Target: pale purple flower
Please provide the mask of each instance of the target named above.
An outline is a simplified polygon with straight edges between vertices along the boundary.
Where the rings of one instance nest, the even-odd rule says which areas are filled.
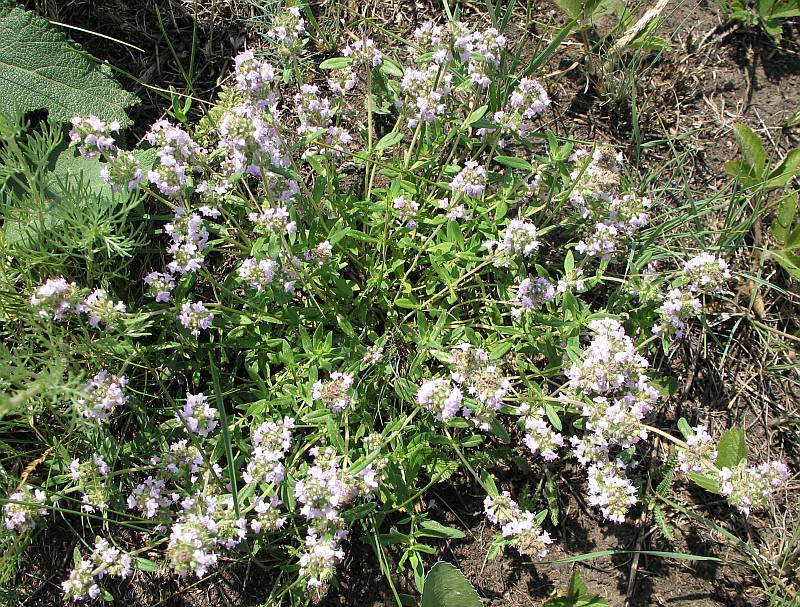
[[[89,316],[89,325],[94,328],[98,328],[101,322],[108,327],[117,323],[122,315],[128,310],[122,301],[115,302],[109,298],[107,292],[103,289],[94,289],[82,303],[76,305],[76,312],[85,313]]]
[[[485,190],[487,178],[486,168],[478,165],[477,161],[470,160],[465,162],[464,168],[452,179],[450,186],[452,191],[456,194],[461,194],[469,198],[477,198],[483,195]]]
[[[110,375],[107,371],[103,370],[94,376],[90,383],[83,390],[85,396],[76,401],[80,412],[84,417],[99,420],[106,420],[117,407],[125,405],[129,399],[123,390],[127,384],[127,380],[124,376]]]
[[[214,315],[204,306],[203,302],[184,302],[181,307],[181,311],[178,317],[179,322],[184,328],[189,329],[191,334],[197,338],[200,334],[201,330],[206,330],[210,328],[214,319]]]
[[[117,146],[111,134],[119,131],[121,126],[118,121],[106,122],[95,116],[76,116],[71,119],[72,128],[69,134],[70,144],[77,146],[82,156],[86,158],[92,158],[101,154],[109,155],[117,151]]]
[[[251,51],[245,51],[234,57],[234,69],[237,88],[248,95],[260,110],[277,103],[277,97],[272,88],[272,84],[275,78],[275,70],[271,64],[256,59]]]
[[[693,292],[710,293],[716,293],[724,290],[727,282],[731,277],[729,266],[725,260],[710,253],[704,252],[686,262],[683,267],[683,275],[689,282],[690,288]]]
[[[204,437],[209,435],[218,426],[217,415],[217,410],[209,405],[207,398],[204,394],[200,393],[195,395],[187,394],[186,402],[182,410],[176,414],[176,418],[184,423],[188,431]]]
[[[318,380],[314,383],[312,391],[312,398],[315,400],[320,400],[335,413],[340,413],[350,404],[351,398],[349,391],[354,382],[354,376],[350,373],[332,372],[329,380],[325,381]]]
[[[637,491],[629,479],[624,476],[624,466],[617,462],[609,461],[604,463],[594,464],[588,469],[588,476],[589,480],[587,501],[591,505],[599,507],[602,513],[607,520],[619,523],[624,522],[625,516],[630,508],[637,503]]]
[[[417,402],[433,414],[436,420],[445,422],[453,417],[458,413],[463,401],[463,393],[459,387],[452,384],[449,379],[441,378],[436,378],[424,382],[418,390],[416,397]]]
[[[156,302],[169,302],[172,296],[171,292],[175,285],[172,275],[166,273],[156,272],[151,272],[143,279],[148,288],[148,295],[154,297]]]
[[[15,531],[20,534],[26,530],[32,528],[38,518],[47,516],[48,512],[46,507],[47,497],[44,491],[25,484],[21,489],[8,496],[9,502],[3,505],[3,520],[5,528],[11,531]]]
[[[686,473],[693,472],[699,473],[706,469],[713,468],[717,457],[717,452],[714,439],[708,432],[705,425],[699,425],[693,428],[693,434],[686,439],[686,448],[679,449],[677,461],[681,471]]]
[[[367,37],[356,40],[346,45],[341,51],[343,56],[347,57],[351,57],[353,61],[352,65],[357,67],[362,66],[370,68],[379,66],[382,62],[382,53],[376,48],[373,40]]]
[[[74,282],[68,283],[63,276],[55,279],[49,279],[35,289],[29,300],[31,305],[37,308],[38,315],[44,318],[52,317],[53,320],[58,321],[62,320],[65,314],[75,310],[78,297],[78,288]]]
[[[271,421],[262,423],[254,432],[252,440],[254,448],[243,477],[246,483],[268,483],[277,484],[283,481],[284,475],[284,469],[283,460],[291,445],[292,433],[295,423],[295,419],[286,416],[280,424]]]
[[[309,529],[305,543],[305,550],[299,560],[300,569],[299,574],[306,579],[307,587],[311,589],[321,588],[334,575],[336,565],[344,559],[344,553],[339,546],[339,542],[337,538],[323,539],[319,538],[313,529]]]
[[[117,193],[123,191],[131,192],[137,188],[143,179],[144,175],[141,165],[132,152],[117,150],[116,154],[108,158],[107,163],[100,171],[100,174],[105,183],[109,184],[113,192]]]
[[[546,302],[552,302],[555,298],[555,287],[550,281],[543,277],[539,277],[534,280],[527,278],[523,279],[518,285],[515,297],[512,301],[512,308],[511,313],[513,317],[518,318],[524,313],[531,310],[538,310]]]

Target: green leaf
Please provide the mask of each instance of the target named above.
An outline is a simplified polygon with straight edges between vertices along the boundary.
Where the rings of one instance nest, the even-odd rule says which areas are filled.
[[[739,428],[730,428],[721,437],[717,447],[718,456],[715,463],[718,468],[726,467],[732,469],[747,458],[747,447],[745,441],[744,430]]]
[[[153,561],[142,557],[132,557],[132,563],[134,568],[140,571],[147,572],[156,572],[160,570],[160,566]]]
[[[352,64],[353,60],[352,57],[334,57],[326,60],[320,63],[319,67],[322,69],[342,69]]]
[[[458,568],[448,563],[440,561],[432,567],[425,579],[420,605],[424,607],[482,607],[482,601],[472,585]]]
[[[485,470],[483,470],[480,475],[481,479],[481,484],[487,493],[490,497],[495,498],[499,496],[499,492],[497,488],[494,480],[490,474]]]
[[[775,239],[780,245],[786,245],[797,210],[798,200],[798,195],[797,191],[791,190],[781,198],[778,204],[778,209],[774,220],[772,224],[772,232]]]
[[[465,537],[465,533],[455,528],[443,525],[437,521],[431,520],[423,520],[420,524],[422,530],[418,531],[417,535],[439,538],[456,539],[461,539]]]
[[[678,428],[686,440],[691,437],[695,434],[694,433],[689,424],[685,418],[681,417],[677,423]]]
[[[117,120],[125,126],[130,123],[124,109],[139,101],[135,96],[121,88],[117,82],[103,71],[91,57],[36,13],[6,6],[0,9],[0,111],[17,116],[33,110],[48,109],[50,119],[62,122],[69,121],[73,116],[93,114],[107,121]]]
[[[471,112],[464,122],[462,126],[464,129],[468,128],[483,117],[486,113],[488,107],[487,105],[483,105]]]
[[[800,256],[799,256],[788,251],[778,252],[774,251],[770,251],[770,255],[779,263],[784,270],[797,280],[800,280]],[[800,231],[800,227],[799,229],[795,231]]]
[[[692,482],[711,493],[720,494],[721,490],[717,479],[704,474],[690,472],[688,476]]]
[[[757,135],[746,125],[742,123],[734,124],[733,130],[735,139],[745,162],[752,170],[756,177],[760,177],[763,175],[766,161],[766,154],[761,141]]]
[[[377,142],[375,146],[375,150],[379,151],[393,146],[402,141],[404,134],[400,131],[394,131],[385,135]]]
[[[768,174],[766,186],[769,189],[786,186],[797,173],[800,166],[800,149],[794,149],[789,152],[778,166]]]
[[[496,162],[510,168],[529,170],[533,169],[532,165],[526,160],[520,158],[507,156],[496,156],[495,159]]]

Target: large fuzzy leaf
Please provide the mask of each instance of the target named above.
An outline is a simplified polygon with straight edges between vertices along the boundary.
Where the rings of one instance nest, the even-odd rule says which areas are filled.
[[[47,109],[51,119],[64,122],[76,115],[94,114],[107,121],[116,120],[123,124],[130,123],[124,109],[137,102],[137,98],[120,87],[118,83],[101,69],[93,59],[37,14],[0,2],[0,105],[0,111],[12,115],[19,115],[31,110]]]

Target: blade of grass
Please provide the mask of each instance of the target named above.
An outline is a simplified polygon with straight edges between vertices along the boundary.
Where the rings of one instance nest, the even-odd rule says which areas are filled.
[[[227,413],[224,404],[219,379],[219,372],[214,360],[212,352],[209,352],[209,362],[216,402],[219,413],[223,439],[226,456],[228,463],[227,467],[230,483],[231,493],[237,518],[239,515],[238,490],[236,480],[236,474],[233,455]]]

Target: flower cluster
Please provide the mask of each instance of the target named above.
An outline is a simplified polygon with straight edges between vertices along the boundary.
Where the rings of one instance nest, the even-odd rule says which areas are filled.
[[[61,587],[67,601],[80,601],[88,599],[97,599],[100,595],[102,590],[98,582],[108,576],[118,577],[124,579],[130,576],[132,572],[132,559],[130,555],[114,547],[105,539],[97,538],[91,555],[85,559],[81,559],[70,573],[68,579],[62,582]]]
[[[349,391],[354,382],[354,376],[350,373],[332,372],[328,381],[317,380],[313,385],[312,392],[312,398],[315,400],[320,400],[335,413],[340,413],[350,404],[351,396]]]
[[[416,399],[418,403],[432,413],[437,421],[445,422],[457,415],[463,402],[463,393],[459,387],[446,378],[434,378],[423,383],[417,391]]]
[[[256,230],[263,233],[280,234],[285,234],[290,235],[295,233],[297,229],[297,223],[291,219],[289,211],[285,207],[280,206],[273,208],[269,208],[259,213],[252,212],[248,216],[249,220],[253,223]]]
[[[131,192],[137,188],[141,183],[144,177],[144,173],[140,164],[132,152],[117,149],[114,154],[107,157],[107,163],[100,169],[100,174],[105,183],[109,184],[113,192],[116,193],[123,191]]]
[[[731,467],[724,466],[719,467],[717,463],[718,452],[713,439],[709,434],[704,425],[699,425],[691,429],[691,435],[687,437],[685,446],[678,450],[678,459],[679,469],[686,473],[699,473],[719,485],[719,491],[729,504],[746,516],[754,509],[765,507],[776,489],[784,486],[790,474],[789,468],[783,461],[775,461],[754,466],[748,466],[744,460]]]
[[[693,293],[716,293],[725,289],[726,283],[731,277],[729,266],[725,260],[710,253],[704,252],[686,262],[683,267],[683,276],[688,281],[690,289]]]
[[[162,510],[170,507],[173,502],[177,500],[177,494],[166,494],[166,484],[164,480],[155,478],[148,476],[143,482],[135,486],[126,501],[128,508],[139,511],[143,517],[152,519],[158,517]]]
[[[622,192],[622,183],[621,176],[624,159],[621,153],[602,147],[598,147],[591,153],[584,149],[576,150],[569,159],[576,164],[570,174],[573,184],[571,199],[582,218],[589,220],[595,231],[585,240],[581,240],[576,247],[577,251],[591,257],[597,256],[606,261],[610,261],[621,248],[622,239],[631,237],[649,221],[649,210],[652,204],[649,198]]]
[[[399,220],[405,223],[407,227],[412,228],[417,226],[416,221],[414,220],[419,210],[419,203],[408,199],[404,196],[399,196],[394,198],[392,206],[397,211]]]
[[[175,523],[171,526],[169,540],[166,550],[166,556],[173,571],[181,578],[193,572],[198,578],[205,576],[217,564],[220,547],[231,548],[239,544],[246,536],[247,520],[235,514],[232,498],[213,497],[199,494],[195,497],[185,497],[181,503],[182,509]]]
[[[34,526],[36,519],[47,516],[48,512],[46,507],[47,497],[44,491],[29,485],[25,485],[8,496],[8,501],[3,507],[3,521],[6,529],[20,533]]]
[[[748,467],[743,463],[732,469],[723,466],[719,473],[721,493],[727,500],[728,504],[735,507],[746,516],[749,516],[751,508],[760,508],[766,506],[775,489],[783,486],[790,474],[787,465],[779,460],[768,463],[763,463],[757,466]]]
[[[171,274],[159,272],[151,272],[145,276],[144,281],[148,288],[148,295],[154,298],[156,302],[169,302],[172,297],[171,293],[175,286],[174,280]]]
[[[662,304],[657,311],[660,318],[660,323],[652,328],[653,334],[669,337],[674,336],[679,339],[684,336],[686,328],[686,320],[698,315],[702,308],[701,301],[690,292],[685,292],[675,287],[668,292]]]
[[[207,397],[204,394],[200,393],[196,395],[187,394],[186,402],[182,410],[176,414],[176,418],[183,423],[188,431],[204,437],[209,435],[218,425],[217,418],[217,410],[209,405],[207,401]]]
[[[203,252],[208,242],[209,234],[200,215],[189,211],[186,207],[177,206],[173,221],[165,225],[165,232],[173,239],[168,249],[173,258],[167,267],[170,273],[186,274],[198,270],[204,261]]]
[[[63,276],[55,279],[49,279],[35,289],[29,300],[31,305],[37,308],[37,314],[44,318],[52,317],[53,321],[61,321],[68,312],[76,312],[80,299],[80,292],[75,282],[68,283]]]
[[[70,465],[70,476],[83,491],[81,510],[88,512],[93,512],[97,509],[102,511],[108,508],[107,497],[108,492],[105,484],[105,480],[109,472],[109,466],[99,454],[95,453],[90,460],[81,463],[79,459],[74,459]]]
[[[146,136],[146,140],[153,146],[157,148],[156,154],[157,162],[154,168],[148,172],[148,180],[166,197],[177,199],[184,198],[190,185],[190,178],[193,172],[200,172],[205,161],[205,151],[181,128],[165,120],[160,120],[152,125]]]
[[[535,128],[533,120],[543,113],[551,103],[549,96],[542,85],[536,79],[522,78],[510,97],[506,108],[495,113],[492,120],[503,130],[513,132],[522,138]],[[488,133],[491,129],[481,129],[480,134]],[[505,147],[505,142],[501,140],[500,147]]]
[[[439,66],[432,64],[423,69],[408,68],[404,73],[401,85],[403,93],[403,98],[397,101],[399,107],[407,108],[409,115],[406,123],[409,128],[414,128],[421,123],[431,123],[438,117],[443,114],[446,108],[445,99],[451,92],[452,75],[441,72]]]
[[[592,341],[581,353],[580,363],[573,363],[566,374],[569,380],[569,388],[582,404],[579,412],[585,420],[584,436],[571,438],[575,456],[582,465],[588,465],[590,503],[599,506],[607,519],[620,523],[630,506],[636,503],[636,490],[624,474],[626,465],[612,455],[612,448],[625,449],[645,439],[648,435],[642,422],[660,396],[645,374],[650,364],[637,353],[633,342],[619,322],[610,318],[590,321],[589,328],[594,334]]]
[[[632,483],[624,474],[625,465],[619,460],[614,461],[601,461],[590,466],[587,471],[588,481],[588,493],[587,500],[589,504],[599,508],[606,519],[619,523],[624,522],[628,510],[637,503],[637,490]]]
[[[295,497],[302,506],[299,512],[310,522],[306,537],[306,550],[300,558],[301,574],[306,577],[308,588],[319,588],[333,575],[336,564],[341,561],[344,555],[339,542],[348,536],[341,518],[341,509],[358,497],[367,497],[377,491],[379,484],[376,471],[371,464],[353,475],[340,467],[339,459],[331,448],[323,449],[315,447],[309,451],[315,459],[313,464],[295,486]]]
[[[77,400],[77,405],[80,412],[86,418],[101,420],[105,420],[109,418],[114,409],[127,403],[128,398],[124,391],[128,380],[123,376],[111,375],[103,369],[95,375],[91,381],[84,389],[85,396]]]
[[[496,497],[487,496],[484,501],[484,508],[486,517],[492,524],[500,526],[504,545],[514,546],[523,555],[535,555],[540,559],[545,557],[547,553],[547,546],[553,542],[549,534],[541,528],[537,521],[536,515],[520,508],[507,491],[504,491]]]
[[[515,257],[520,254],[524,257],[529,257],[539,248],[538,231],[535,225],[525,220],[519,219],[514,219],[509,222],[504,235],[502,241],[488,240],[484,242],[484,247],[490,251],[495,250],[495,258],[494,265],[498,267],[508,267]]]
[[[257,60],[251,51],[243,51],[234,58],[234,71],[237,88],[247,95],[257,109],[263,109],[274,104],[278,100],[272,88],[272,84],[275,77],[275,69],[267,62]]]
[[[561,434],[555,431],[545,419],[545,410],[539,406],[534,412],[529,404],[523,404],[518,409],[518,413],[525,432],[523,442],[533,454],[540,453],[544,460],[549,462],[558,459],[557,449],[563,448],[565,443],[564,438]]]
[[[533,310],[538,310],[546,302],[550,302],[554,300],[556,291],[554,285],[547,279],[543,277],[539,277],[534,280],[530,278],[526,278],[521,281],[517,287],[516,293],[512,303],[512,309],[511,314],[516,318],[521,317],[523,313]]]
[[[276,42],[279,46],[279,51],[287,55],[295,55],[302,47],[304,42],[301,38],[305,32],[305,21],[301,16],[300,9],[296,7],[286,7],[276,14],[273,19],[271,28],[267,32],[267,36]]]
[[[424,382],[418,389],[416,399],[418,403],[434,414],[436,420],[445,422],[460,413],[466,419],[482,430],[489,430],[496,414],[501,408],[504,398],[511,387],[510,382],[500,371],[496,365],[490,363],[488,353],[481,348],[475,348],[468,343],[461,343],[451,350],[449,360],[451,367],[450,378],[435,378]]]
[[[198,337],[201,330],[206,330],[210,328],[213,322],[214,316],[205,306],[202,302],[183,302],[178,318],[179,322],[184,328],[188,329],[193,336]]]
[[[352,65],[355,67],[365,66],[369,68],[380,66],[383,60],[382,53],[375,46],[374,41],[368,37],[364,37],[347,44],[341,51],[343,56],[352,58]]]
[[[292,433],[295,423],[293,418],[286,416],[280,425],[271,421],[262,423],[254,432],[252,437],[253,451],[243,477],[246,483],[268,483],[279,484],[283,479],[285,474],[283,460],[291,445]]]
[[[76,311],[88,314],[89,318],[89,325],[94,328],[98,328],[102,321],[107,327],[116,323],[119,319],[121,314],[124,314],[128,310],[122,301],[115,302],[109,298],[107,292],[103,289],[94,289],[82,303],[76,306]]]
[[[677,461],[680,470],[686,473],[691,472],[702,472],[704,468],[708,466],[709,462],[716,462],[717,454],[714,439],[707,431],[706,425],[699,425],[693,428],[693,434],[686,439],[686,447],[678,452],[678,457]]]
[[[477,161],[470,160],[465,162],[465,166],[453,179],[450,186],[454,194],[461,194],[469,198],[477,198],[483,195],[486,185],[487,176],[485,167],[478,165]]]
[[[451,362],[457,369],[450,375],[471,398],[462,409],[462,414],[465,419],[472,421],[475,426],[485,431],[489,430],[492,422],[502,405],[503,401],[511,386],[509,380],[502,374],[497,366],[489,363],[488,354],[480,348],[474,349],[467,343],[462,343],[451,351]],[[465,359],[472,361],[480,361],[470,372],[466,372],[463,365]]]
[[[217,149],[222,152],[224,159],[220,168],[229,177],[240,171],[250,175],[261,176],[270,164],[277,166],[285,166],[288,162],[284,143],[277,130],[269,121],[267,115],[252,104],[244,103],[227,109],[219,121]]]
[[[86,116],[82,117],[76,116],[71,119],[72,128],[69,134],[70,145],[77,146],[82,156],[86,158],[92,158],[102,154],[108,154],[117,150],[116,144],[111,134],[119,131],[121,127],[119,121],[106,122],[95,116]]]
[[[285,292],[293,292],[299,276],[300,260],[295,256],[290,255],[282,251],[277,260],[267,258],[265,259],[248,258],[244,260],[238,270],[239,277],[258,292],[277,281]]]

